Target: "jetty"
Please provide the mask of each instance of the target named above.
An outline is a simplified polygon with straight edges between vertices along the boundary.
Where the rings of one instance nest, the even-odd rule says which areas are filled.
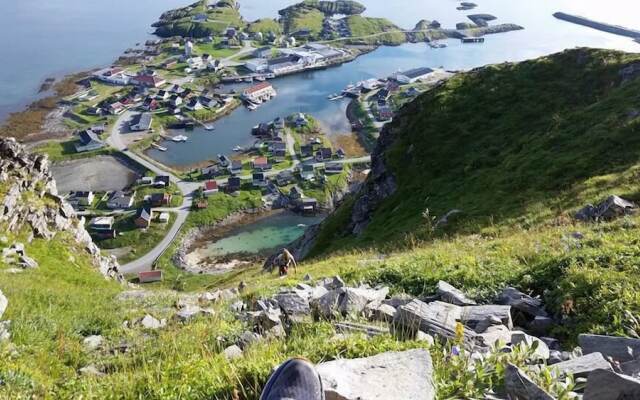
[[[637,40],[640,39],[640,31],[616,25],[595,21],[581,16],[573,15],[561,12],[557,12],[553,14],[555,18],[576,24],[589,27],[598,30],[618,35],[632,38]]]
[[[462,38],[461,39],[462,43],[484,43],[485,39],[486,38],[480,37],[464,37]]]

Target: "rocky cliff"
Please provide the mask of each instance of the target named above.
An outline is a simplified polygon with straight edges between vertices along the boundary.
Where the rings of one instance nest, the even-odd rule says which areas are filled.
[[[121,279],[118,269],[119,265],[114,258],[102,256],[99,250],[84,227],[84,217],[78,217],[72,207],[58,194],[55,181],[49,169],[49,162],[46,155],[37,155],[28,153],[23,146],[13,139],[0,139],[0,228],[13,236],[25,235],[28,242],[38,237],[49,241],[54,240],[59,233],[66,232],[92,256],[93,265],[107,278]],[[25,254],[21,243],[8,243],[8,238],[3,236],[4,245],[8,245],[3,251],[3,261],[7,263],[15,263],[24,268],[37,267],[37,260],[33,260]]]

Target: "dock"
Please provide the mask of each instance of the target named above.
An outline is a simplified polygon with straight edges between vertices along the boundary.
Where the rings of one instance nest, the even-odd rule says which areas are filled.
[[[557,12],[552,15],[558,19],[580,25],[588,27],[605,32],[628,37],[635,39],[637,42],[640,38],[640,31],[616,25],[595,21],[581,16],[573,15],[561,12]]]
[[[485,42],[485,38],[481,37],[465,37],[461,39],[462,43],[483,43]]]

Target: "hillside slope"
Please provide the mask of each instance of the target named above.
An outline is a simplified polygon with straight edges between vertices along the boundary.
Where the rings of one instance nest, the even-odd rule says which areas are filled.
[[[560,217],[566,217],[587,202],[595,202],[612,193],[634,200],[640,199],[640,194],[633,170],[637,167],[640,148],[640,110],[638,106],[640,83],[640,56],[605,50],[577,49],[522,63],[493,65],[458,75],[404,107],[394,121],[385,127],[374,155],[372,173],[362,192],[328,221],[316,247],[316,254],[327,248],[374,245],[405,240],[426,240],[443,233],[474,233],[488,227],[532,226]],[[451,210],[462,210],[446,229],[433,230],[436,220]],[[337,229],[339,240],[333,240]]]

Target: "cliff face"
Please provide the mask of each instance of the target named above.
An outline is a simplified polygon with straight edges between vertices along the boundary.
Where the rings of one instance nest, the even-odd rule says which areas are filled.
[[[94,266],[107,278],[122,279],[118,270],[119,266],[116,259],[102,256],[84,226],[84,217],[78,217],[72,207],[58,194],[55,181],[49,169],[48,156],[29,154],[22,145],[10,138],[0,140],[0,226],[4,232],[17,235],[27,232],[27,242],[39,237],[48,241],[54,240],[58,234],[64,232],[70,234],[75,242],[91,255]],[[11,246],[19,249],[21,245],[15,243]]]

